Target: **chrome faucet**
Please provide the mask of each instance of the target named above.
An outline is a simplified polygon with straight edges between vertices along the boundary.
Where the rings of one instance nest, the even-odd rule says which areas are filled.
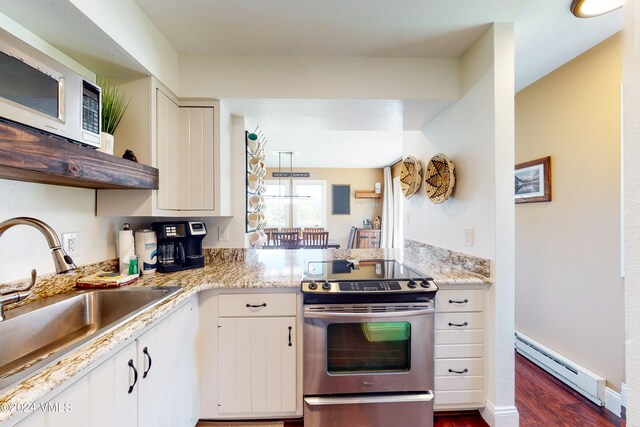
[[[8,229],[16,225],[28,225],[33,227],[42,233],[46,239],[51,250],[55,266],[56,273],[62,273],[76,268],[76,266],[71,258],[61,247],[58,237],[52,228],[42,221],[34,218],[26,217],[16,217],[0,222],[0,237]],[[0,294],[0,321],[5,320],[4,311],[4,305],[20,301],[25,299],[31,294],[36,282],[37,274],[35,268],[31,273],[31,284],[25,290],[11,291]]]

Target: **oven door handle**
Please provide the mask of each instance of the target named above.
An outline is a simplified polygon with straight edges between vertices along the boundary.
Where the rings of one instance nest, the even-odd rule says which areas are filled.
[[[319,397],[315,396],[311,397],[305,397],[304,401],[310,406],[341,405],[358,404],[393,403],[426,402],[433,400],[434,396],[432,392],[429,391],[424,393],[414,394],[386,395],[372,396],[368,395],[351,397]]]
[[[426,315],[435,313],[435,310],[431,308],[425,308],[425,309],[402,311],[382,312],[365,312],[361,313],[355,312],[318,311],[306,310],[304,312],[304,318],[334,319],[347,318],[360,318],[369,319],[392,318],[418,316]]]

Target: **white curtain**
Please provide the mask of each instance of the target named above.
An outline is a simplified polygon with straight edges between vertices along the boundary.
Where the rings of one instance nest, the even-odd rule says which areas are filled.
[[[394,220],[394,192],[391,175],[391,168],[388,166],[383,169],[384,181],[384,187],[381,231],[381,239],[380,248],[393,248]]]
[[[403,227],[404,223],[403,218],[403,206],[404,200],[401,186],[400,177],[395,177],[393,180],[393,203],[394,207],[393,234],[393,248],[404,248]]]

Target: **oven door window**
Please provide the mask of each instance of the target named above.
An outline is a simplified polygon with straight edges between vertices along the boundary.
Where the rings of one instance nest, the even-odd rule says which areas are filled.
[[[408,372],[410,368],[410,348],[411,326],[409,322],[368,322],[364,323],[335,323],[327,325],[327,373],[332,374],[373,373],[396,372]]]

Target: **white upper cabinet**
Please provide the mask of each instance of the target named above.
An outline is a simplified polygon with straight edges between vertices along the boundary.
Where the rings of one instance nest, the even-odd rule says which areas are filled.
[[[97,197],[97,215],[102,216],[230,216],[231,208],[228,195],[231,191],[230,162],[230,123],[218,100],[203,100],[179,99],[152,77],[137,78],[120,78],[114,79],[126,97],[130,98],[130,104],[115,134],[115,154],[121,156],[127,148],[133,150],[139,162],[159,168],[159,190],[99,190]]]

